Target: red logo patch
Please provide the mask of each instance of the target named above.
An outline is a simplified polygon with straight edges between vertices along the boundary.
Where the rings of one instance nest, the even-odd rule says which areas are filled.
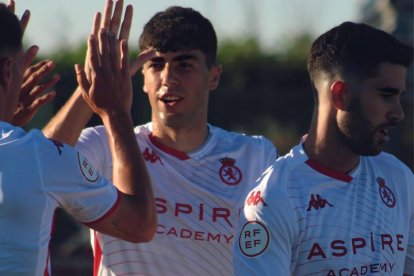
[[[395,196],[390,188],[386,186],[385,181],[383,178],[379,177],[377,177],[376,180],[379,186],[379,193],[383,202],[387,207],[392,208],[395,206],[396,202]]]
[[[261,196],[261,191],[252,191],[249,196],[246,200],[246,205],[249,206],[251,205],[256,206],[261,203],[265,206],[267,206],[267,205],[264,200]]]
[[[160,165],[164,165],[161,159],[156,152],[152,151],[151,152],[149,148],[145,148],[143,155],[144,160],[148,162],[155,163],[158,161],[162,164]]]
[[[235,185],[239,184],[242,179],[242,174],[240,170],[237,166],[234,165],[236,161],[234,161],[236,160],[231,158],[225,157],[226,158],[222,158],[219,160],[222,164],[221,169],[220,167],[219,173],[221,180],[225,183],[232,186]]]

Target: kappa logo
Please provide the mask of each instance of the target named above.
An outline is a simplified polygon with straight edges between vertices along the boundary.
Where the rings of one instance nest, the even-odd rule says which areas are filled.
[[[307,211],[311,211],[313,207],[316,210],[324,208],[327,206],[332,207],[333,205],[329,203],[326,199],[324,199],[318,194],[311,194],[311,198],[308,205]]]
[[[246,205],[249,206],[251,205],[256,206],[261,203],[265,206],[268,206],[261,195],[261,191],[252,191],[249,196],[246,200]]]
[[[219,173],[221,180],[225,183],[232,186],[239,184],[242,179],[242,175],[241,170],[234,164],[236,163],[235,159],[234,159],[226,157],[225,158],[221,158],[219,161],[223,164],[220,168]]]
[[[396,199],[392,191],[389,187],[386,186],[385,181],[383,178],[379,177],[377,177],[376,180],[379,186],[379,193],[381,198],[383,202],[387,207],[392,208],[394,207],[396,203]]]
[[[164,166],[164,165],[161,159],[157,153],[153,151],[151,151],[147,146],[144,151],[143,156],[145,160],[145,161],[153,163],[160,162],[160,164]]]

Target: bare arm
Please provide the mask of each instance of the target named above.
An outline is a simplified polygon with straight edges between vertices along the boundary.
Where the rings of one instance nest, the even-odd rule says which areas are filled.
[[[114,33],[109,33],[104,29],[100,29],[98,40],[95,35],[91,35],[88,44],[88,54],[91,71],[89,81],[85,72],[78,64],[76,68],[78,83],[82,90],[82,96],[95,113],[101,117],[107,131],[113,162],[113,183],[121,192],[121,200],[119,208],[103,220],[90,226],[101,232],[119,237],[134,242],[145,242],[150,240],[155,233],[157,222],[154,198],[149,175],[134,134],[132,119],[130,112],[132,101],[132,85],[129,70],[127,43],[123,40],[120,48]]]

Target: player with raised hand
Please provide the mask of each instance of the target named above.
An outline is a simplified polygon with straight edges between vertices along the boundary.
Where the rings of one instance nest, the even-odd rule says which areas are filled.
[[[21,93],[24,72],[27,59],[22,47],[23,30],[17,18],[8,6],[0,3],[0,96],[0,186],[0,275],[50,275],[49,245],[54,213],[57,208],[62,208],[79,221],[101,232],[134,242],[147,242],[152,238],[157,224],[154,199],[149,176],[133,133],[131,116],[123,98],[132,92],[120,67],[113,66],[119,60],[116,42],[106,40],[105,33],[98,39],[104,50],[100,53],[96,52],[96,41],[91,41],[89,49],[91,58],[105,60],[105,69],[113,78],[99,78],[97,62],[92,62],[91,77],[88,84],[78,67],[82,88],[89,90],[83,93],[86,100],[101,117],[110,136],[111,152],[114,162],[114,184],[104,178],[96,171],[88,160],[68,145],[48,139],[38,130],[25,131],[12,123],[16,120],[16,110],[22,98]],[[25,80],[23,98],[31,97],[41,89],[34,86],[45,71],[41,69],[47,64],[33,68],[32,78]],[[31,117],[31,111],[17,114],[26,114],[24,121]],[[123,68],[129,67],[122,55]],[[122,47],[122,54],[127,52],[126,48]],[[107,63],[109,53],[111,61]],[[114,89],[108,91],[108,86]],[[117,86],[122,81],[123,85]]]
[[[135,138],[139,143],[153,183],[158,215],[157,234],[151,242],[137,245],[94,231],[95,275],[143,274],[148,275],[232,275],[232,246],[242,200],[249,187],[276,158],[276,150],[270,141],[260,136],[252,137],[224,130],[207,123],[208,95],[218,87],[222,67],[216,62],[217,48],[217,39],[214,29],[209,20],[191,8],[171,7],[154,15],[145,25],[139,44],[141,53],[132,72],[141,66],[144,79],[143,90],[148,96],[151,107],[151,122],[135,127]],[[90,117],[78,117],[87,106],[76,92],[43,131],[49,135],[74,144],[81,130],[79,126],[85,126]],[[76,146],[108,178],[112,178],[112,162],[107,132],[103,126],[84,129]],[[109,11],[103,20],[110,29]],[[74,130],[71,120],[78,120]],[[115,7],[113,18],[118,11]],[[61,118],[74,118],[65,121]],[[112,1],[107,1],[107,7]]]

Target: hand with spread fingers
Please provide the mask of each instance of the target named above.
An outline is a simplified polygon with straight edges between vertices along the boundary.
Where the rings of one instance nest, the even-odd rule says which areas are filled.
[[[78,84],[82,90],[82,95],[84,99],[92,109],[96,113],[103,118],[109,116],[114,113],[130,113],[132,102],[132,86],[131,79],[129,75],[128,52],[128,48],[126,40],[122,40],[120,47],[114,33],[105,29],[100,29],[98,38],[93,34],[91,34],[88,43],[88,60],[90,75],[89,80],[86,72],[78,65],[75,67],[77,75]]]
[[[42,84],[40,84],[49,74],[53,70],[55,65],[52,61],[45,60],[33,65],[31,65],[35,58],[39,50],[38,46],[32,46],[25,52],[24,63],[24,73],[22,85],[20,92],[18,106],[15,112],[12,124],[19,126],[23,126],[29,122],[34,116],[36,114],[40,107],[50,102],[55,96],[56,92],[43,93],[48,89],[54,85],[61,77],[57,74]],[[20,20],[20,25],[24,34],[24,32],[29,22],[30,16],[30,11],[26,10]],[[14,0],[9,0],[7,6],[15,14],[15,4]]]

